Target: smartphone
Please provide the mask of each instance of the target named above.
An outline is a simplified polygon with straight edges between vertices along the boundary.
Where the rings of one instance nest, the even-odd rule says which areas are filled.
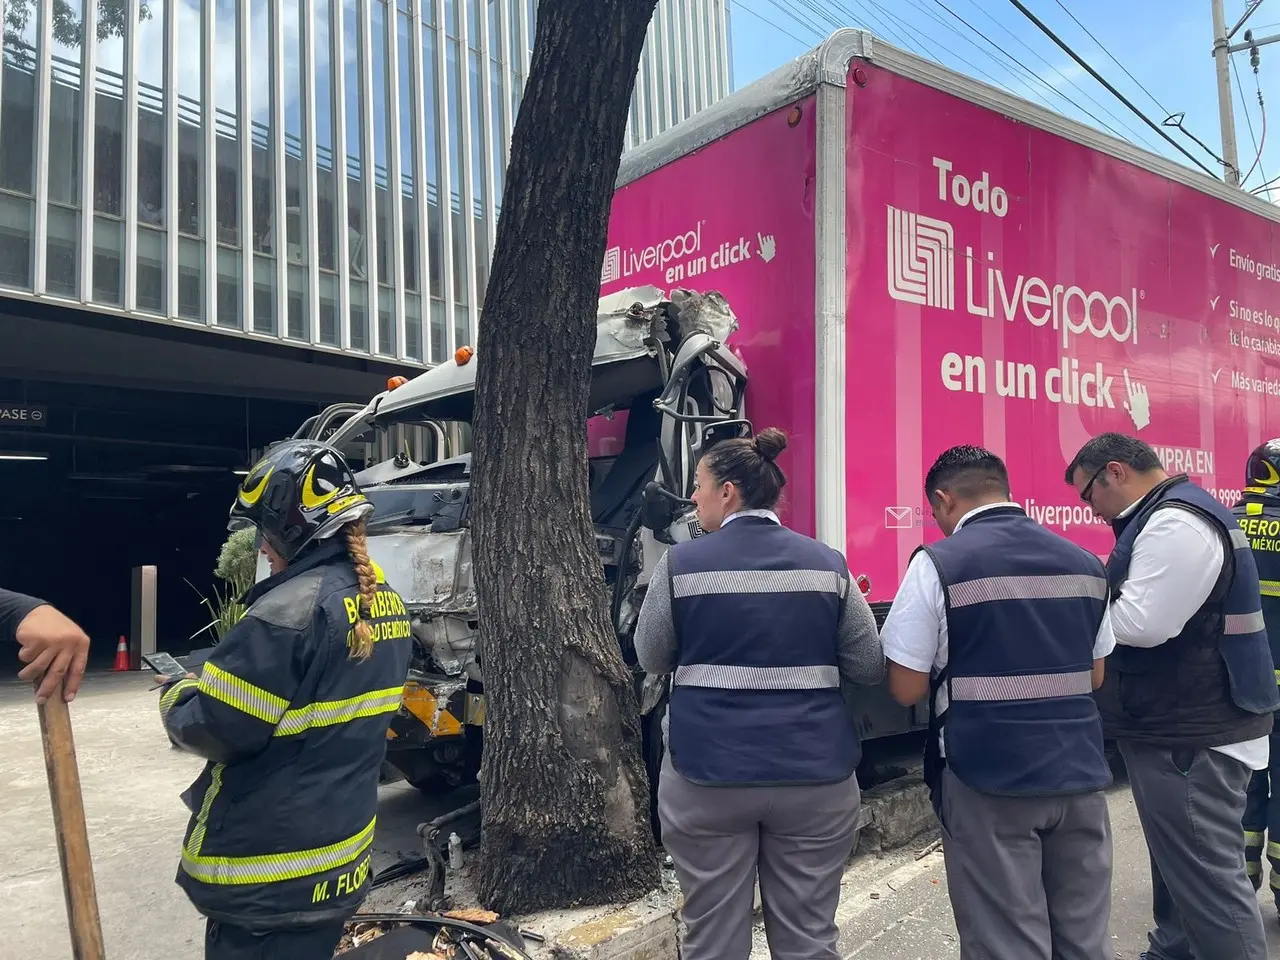
[[[179,678],[185,676],[188,670],[184,667],[173,657],[167,653],[159,653],[143,654],[142,659],[152,670],[168,678]]]

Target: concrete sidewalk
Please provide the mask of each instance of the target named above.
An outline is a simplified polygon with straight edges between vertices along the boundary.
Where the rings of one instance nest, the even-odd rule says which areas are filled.
[[[861,858],[846,875],[837,917],[841,930],[841,957],[863,960],[959,960],[959,945],[950,907],[942,852],[936,851],[916,861],[915,854],[926,845],[928,838],[902,851],[879,858]],[[1128,787],[1116,787],[1109,795],[1115,854],[1111,932],[1117,959],[1135,960],[1147,946],[1146,934],[1150,923],[1150,882],[1147,849]],[[1270,892],[1264,888],[1261,897],[1270,957],[1280,957],[1280,926]],[[760,928],[751,960],[763,960],[769,956]]]
[[[162,730],[149,673],[89,674],[71,711],[107,956],[112,960],[196,960],[203,955],[204,922],[174,882],[182,840],[189,814],[178,798],[203,766],[201,759],[171,748]],[[0,680],[0,836],[6,841],[0,863],[0,957],[30,960],[66,960],[71,954],[37,715],[29,685]],[[415,826],[475,797],[471,792],[429,800],[401,782],[380,787],[379,820],[374,849],[374,873],[402,859],[422,855]]]

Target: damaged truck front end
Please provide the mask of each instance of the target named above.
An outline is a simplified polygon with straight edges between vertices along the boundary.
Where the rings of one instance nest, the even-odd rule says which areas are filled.
[[[665,678],[647,678],[635,664],[632,635],[651,569],[669,545],[701,534],[689,503],[697,457],[708,443],[750,432],[742,413],[747,370],[727,343],[738,322],[722,296],[642,287],[619,292],[600,301],[593,364],[589,423],[590,503],[602,570],[612,598],[611,613],[624,659],[632,667],[645,720],[647,754],[655,774],[661,746],[658,724],[667,699]],[[388,763],[411,784],[428,793],[474,781],[479,768],[485,710],[482,654],[477,643],[479,617],[472,559],[470,452],[451,454],[468,446],[477,361],[468,350],[460,350],[455,358],[375,398],[366,408],[347,417],[328,440],[346,452],[366,438],[405,423],[427,428],[437,459],[418,459],[404,442],[357,474],[376,510],[369,527],[369,553],[405,600],[413,622],[414,653],[402,704],[388,735]]]

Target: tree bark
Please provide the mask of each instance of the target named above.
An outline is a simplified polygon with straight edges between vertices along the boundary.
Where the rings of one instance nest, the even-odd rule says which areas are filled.
[[[540,0],[530,75],[514,131],[503,205],[477,349],[472,511],[486,705],[481,782],[484,796],[482,846],[477,875],[481,900],[503,913],[634,899],[658,885],[659,872],[648,816],[648,792],[635,694],[614,635],[589,511],[586,419],[599,287],[609,213],[639,58],[657,0]]]

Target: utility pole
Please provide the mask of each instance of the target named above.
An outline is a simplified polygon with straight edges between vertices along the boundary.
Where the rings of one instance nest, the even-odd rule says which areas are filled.
[[[1225,167],[1224,175],[1227,184],[1238,187],[1240,174],[1235,135],[1235,125],[1229,63],[1229,39],[1226,26],[1223,0],[1212,0],[1212,11],[1214,36],[1213,53],[1216,63],[1217,82],[1222,138],[1222,150]]]

